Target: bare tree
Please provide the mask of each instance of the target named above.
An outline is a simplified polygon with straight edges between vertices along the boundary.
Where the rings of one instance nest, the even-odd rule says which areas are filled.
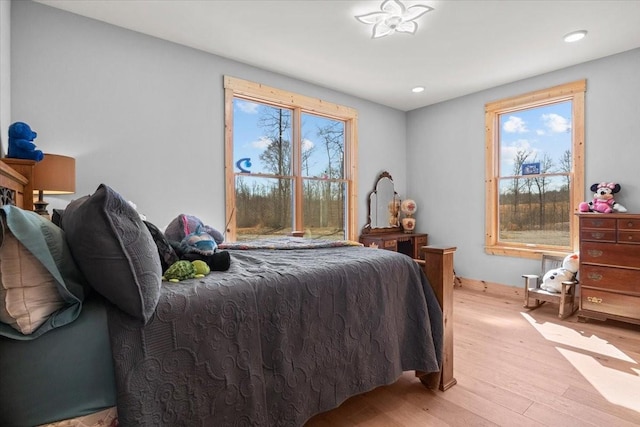
[[[520,149],[516,152],[513,162],[513,170],[512,174],[514,177],[508,190],[513,194],[512,207],[512,211],[513,221],[519,226],[521,226],[521,221],[518,215],[518,208],[520,201],[520,197],[524,184],[523,180],[521,179],[522,167],[525,163],[531,154],[532,152]]]
[[[563,154],[559,161],[560,169],[561,172],[566,173],[565,179],[566,187],[565,191],[568,191],[570,187],[570,175],[572,168],[572,156],[570,150],[566,150]]]
[[[325,226],[329,225],[329,220],[337,220],[338,224],[343,224],[343,210],[338,208],[334,215],[331,214],[336,206],[340,207],[343,206],[343,192],[339,191],[334,195],[331,187],[334,186],[333,179],[341,179],[344,175],[344,123],[340,121],[333,121],[323,127],[318,128],[317,135],[322,140],[327,160],[325,172],[325,176],[327,180],[323,182],[324,189],[322,198],[326,201],[323,205],[322,217],[320,225]]]
[[[268,171],[281,177],[291,175],[291,141],[289,138],[291,127],[291,111],[280,108],[276,108],[268,106],[260,106],[260,117],[257,124],[264,130],[266,138],[270,141],[267,147],[259,157],[264,163]],[[290,223],[291,217],[291,181],[288,179],[278,178],[275,187],[275,195],[272,208],[274,209],[274,213],[280,213],[280,218],[274,218],[271,224],[274,227],[283,227]]]
[[[538,199],[539,204],[538,209],[538,222],[540,229],[544,229],[545,223],[545,207],[547,188],[549,183],[547,178],[544,174],[551,172],[554,165],[554,163],[547,153],[545,153],[541,162],[540,171],[541,175],[533,178],[534,183],[537,189]]]

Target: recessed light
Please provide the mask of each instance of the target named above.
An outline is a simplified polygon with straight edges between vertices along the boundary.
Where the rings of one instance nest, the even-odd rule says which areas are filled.
[[[575,31],[567,34],[563,37],[564,41],[568,43],[578,41],[582,39],[586,36],[587,32],[586,30],[578,30],[580,31]]]
[[[413,93],[419,93],[424,91],[425,89],[425,88],[421,86],[416,86],[418,87],[414,87],[412,90]]]

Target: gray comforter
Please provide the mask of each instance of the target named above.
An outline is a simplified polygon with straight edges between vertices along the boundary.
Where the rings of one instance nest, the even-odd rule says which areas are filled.
[[[163,284],[162,294],[154,317],[145,327],[139,327],[128,317],[115,309],[110,309],[109,326],[116,376],[119,421],[122,426],[154,425],[179,426],[300,426],[314,414],[336,407],[349,397],[395,381],[403,371],[416,370],[434,373],[441,365],[442,341],[442,314],[433,292],[420,268],[407,256],[393,252],[362,247],[335,247],[291,250],[231,250],[231,269],[226,272],[213,272],[204,278]]]

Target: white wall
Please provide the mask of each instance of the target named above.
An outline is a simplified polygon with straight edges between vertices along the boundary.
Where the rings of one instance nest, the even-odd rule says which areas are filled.
[[[75,156],[77,163],[77,192],[75,196],[59,199],[48,198],[52,207],[63,207],[72,198],[92,193],[102,181],[133,201],[157,226],[164,226],[180,212],[196,215],[215,228],[224,229],[224,106],[223,75],[229,75],[355,108],[359,113],[359,229],[366,221],[366,196],[381,171],[388,170],[393,176],[401,195],[406,187],[406,116],[403,112],[199,51],[106,24],[33,2],[18,1],[12,3],[12,63],[13,119],[28,122],[39,133],[35,142],[42,151]]]
[[[585,103],[585,200],[591,200],[590,184],[603,181],[614,181],[620,183],[623,189],[615,198],[631,212],[640,212],[640,175],[637,170],[640,152],[640,48],[627,52],[539,76],[409,112],[407,118],[408,158],[408,191],[418,204],[417,222],[419,228],[430,233],[430,242],[436,244],[450,244],[459,247],[454,260],[457,274],[467,278],[520,286],[522,273],[536,273],[539,269],[539,262],[509,257],[487,255],[484,251],[485,232],[484,155],[485,138],[484,129],[484,103],[585,78],[588,82]]]
[[[11,123],[11,100],[10,71],[11,66],[10,61],[10,35],[11,21],[10,17],[11,9],[11,0],[0,0],[0,158],[6,154],[7,142],[7,132],[8,128]]]

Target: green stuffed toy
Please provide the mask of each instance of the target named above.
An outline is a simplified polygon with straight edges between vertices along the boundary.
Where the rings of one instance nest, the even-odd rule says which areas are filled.
[[[170,266],[165,272],[163,276],[163,280],[175,283],[188,279],[195,278],[202,278],[209,274],[211,270],[207,263],[201,260],[188,261],[186,260],[179,260]]]

